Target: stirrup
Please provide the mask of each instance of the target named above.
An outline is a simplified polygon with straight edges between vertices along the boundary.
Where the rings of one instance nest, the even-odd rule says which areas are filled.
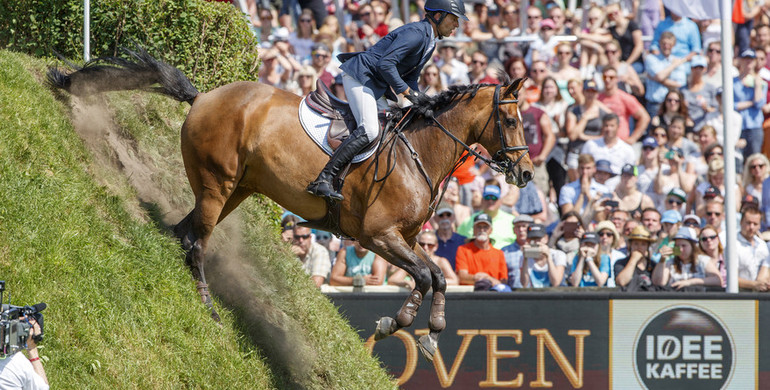
[[[340,201],[344,200],[343,195],[335,190],[330,182],[326,180],[316,180],[308,185],[306,189],[308,193],[320,197],[328,199],[331,201]]]

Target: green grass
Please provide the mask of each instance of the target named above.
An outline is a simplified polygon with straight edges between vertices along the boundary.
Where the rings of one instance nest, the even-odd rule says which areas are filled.
[[[328,300],[313,287],[285,246],[278,242],[274,204],[258,196],[246,201],[226,228],[217,229],[210,253],[210,284],[218,296],[222,327],[216,325],[199,299],[178,245],[168,234],[168,225],[188,211],[192,200],[184,175],[179,149],[179,129],[188,108],[166,98],[144,93],[120,93],[107,96],[110,123],[104,123],[128,145],[130,154],[154,171],[148,180],[152,188],[138,188],[116,162],[120,157],[90,150],[74,130],[66,97],[60,101],[41,83],[46,66],[42,61],[0,50],[0,170],[0,279],[5,279],[14,304],[49,303],[45,313],[46,337],[41,350],[51,387],[68,389],[143,388],[248,388],[384,389],[394,387],[391,379],[365,351],[361,341]],[[232,235],[238,236],[239,246],[231,247]]]

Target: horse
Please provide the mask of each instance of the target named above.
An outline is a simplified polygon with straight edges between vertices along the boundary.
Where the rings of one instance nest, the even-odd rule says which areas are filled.
[[[180,240],[202,301],[211,309],[212,317],[219,320],[211,300],[204,272],[205,254],[213,229],[251,194],[260,193],[309,221],[322,220],[333,205],[306,192],[305,188],[329,158],[303,131],[298,116],[299,96],[263,83],[237,81],[201,94],[180,70],[154,58],[140,48],[128,52],[134,59],[104,58],[90,62],[74,72],[66,73],[54,68],[49,70],[49,83],[74,95],[87,95],[116,90],[150,89],[191,105],[181,131],[181,148],[186,174],[195,197],[194,209],[173,228]],[[404,128],[379,145],[380,153],[352,166],[343,189],[344,200],[335,206],[339,207],[338,232],[358,240],[360,244],[411,275],[416,285],[394,317],[383,317],[377,323],[375,339],[379,340],[411,325],[426,294],[433,288],[428,334],[420,337],[418,345],[424,357],[431,362],[437,347],[439,334],[445,327],[445,280],[442,273],[416,241],[416,236],[430,216],[442,181],[448,176],[465,152],[473,154],[504,174],[507,182],[522,187],[533,178],[534,170],[525,142],[517,98],[523,79],[506,80],[503,84],[456,86],[404,109],[395,108],[394,112],[410,118]],[[492,155],[492,159],[480,155],[468,145],[480,144]]]

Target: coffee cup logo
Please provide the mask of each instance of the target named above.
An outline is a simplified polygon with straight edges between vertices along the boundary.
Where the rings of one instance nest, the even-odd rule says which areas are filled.
[[[720,321],[711,314],[699,308],[688,306],[680,306],[672,308],[668,308],[656,314],[644,327],[636,340],[634,356],[637,377],[646,389],[721,389],[729,382],[734,366],[734,346],[730,336]]]

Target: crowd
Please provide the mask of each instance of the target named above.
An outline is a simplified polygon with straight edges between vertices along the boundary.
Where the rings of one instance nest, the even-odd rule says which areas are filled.
[[[468,18],[454,36],[440,40],[418,83],[425,94],[439,94],[453,84],[498,83],[502,72],[513,78],[528,77],[519,95],[524,133],[536,171],[534,182],[519,190],[479,162],[469,160],[452,176],[445,199],[417,240],[446,273],[449,283],[472,284],[477,288],[503,290],[527,287],[568,286],[618,287],[629,290],[696,290],[725,287],[724,193],[732,190],[739,201],[738,255],[740,287],[764,292],[770,285],[770,261],[767,217],[770,210],[770,163],[763,150],[765,128],[770,127],[768,96],[770,35],[770,7],[759,1],[748,1],[736,26],[734,45],[722,48],[720,20],[692,20],[664,7],[662,0],[597,0],[578,10],[567,9],[562,0],[536,0],[523,10],[518,0],[476,0],[466,3]],[[337,54],[365,50],[400,25],[421,19],[421,2],[412,5],[410,20],[402,21],[392,11],[391,0],[345,1],[341,21],[335,15],[336,1],[307,0],[276,5],[253,2],[251,21],[261,50],[260,81],[304,96],[319,79],[344,99]],[[410,284],[410,277],[355,243],[338,240],[326,232],[301,230],[291,216],[284,224],[286,238],[318,284]],[[734,50],[733,96],[723,96],[721,50]],[[724,138],[735,140],[738,181],[725,183]],[[723,129],[722,100],[733,98],[735,129]],[[292,4],[302,9],[292,13]]]

